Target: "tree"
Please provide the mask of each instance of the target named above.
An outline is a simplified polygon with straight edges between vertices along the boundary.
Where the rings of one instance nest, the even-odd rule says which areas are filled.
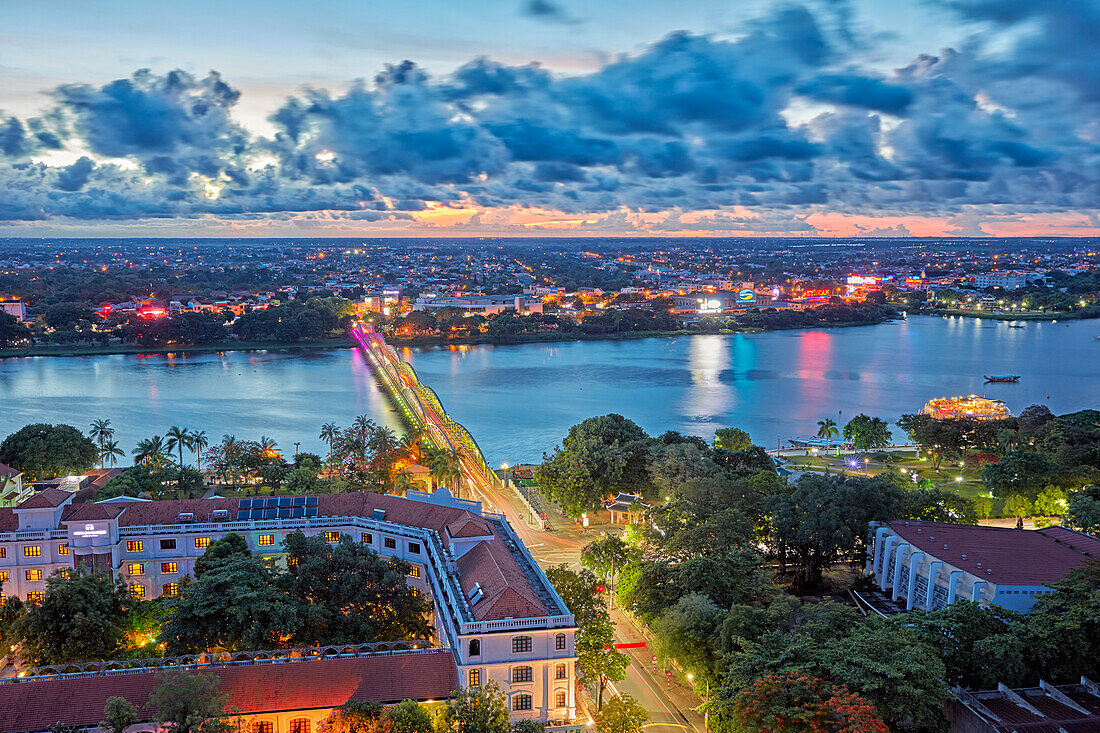
[[[521,719],[512,724],[511,733],[545,733],[546,727],[544,724],[532,719]]]
[[[6,312],[0,312],[0,348],[11,348],[29,345],[33,338],[32,332],[14,316]]]
[[[153,712],[156,722],[160,723],[171,733],[230,733],[232,727],[226,718],[228,697],[219,691],[220,679],[211,673],[165,672],[157,675],[157,686],[150,694],[146,707]]]
[[[98,451],[98,457],[102,468],[105,467],[106,463],[110,463],[111,467],[115,467],[117,463],[117,459],[125,456],[125,452],[120,447],[117,441],[109,440],[100,447]]]
[[[595,717],[596,729],[599,733],[638,733],[649,720],[649,713],[634,698],[625,694],[610,699],[607,704],[598,711]]]
[[[732,427],[718,429],[715,432],[714,447],[734,451],[748,450],[753,445],[749,434],[743,430]]]
[[[955,419],[939,420],[923,414],[903,415],[896,424],[909,435],[910,439],[926,450],[931,451],[932,468],[937,471],[944,460],[956,460],[961,456],[967,444],[967,431],[975,421],[967,421]]]
[[[112,439],[115,431],[110,425],[111,421],[108,419],[97,419],[91,423],[88,435],[102,448],[106,443]]]
[[[818,428],[817,437],[825,438],[826,444],[826,451],[828,451],[831,438],[837,437],[839,433],[836,422],[830,418],[826,418],[817,422]]]
[[[98,454],[95,444],[74,427],[68,425],[39,423],[28,425],[7,437],[0,445],[0,462],[21,470],[26,481],[46,479],[62,475],[81,474],[95,464]]]
[[[613,587],[616,575],[624,566],[630,557],[634,554],[629,547],[618,536],[611,535],[607,537],[590,543],[581,550],[581,565],[599,574],[601,578],[610,579],[612,586],[611,593],[614,593]]]
[[[252,553],[246,540],[237,533],[231,532],[224,537],[214,541],[207,547],[202,556],[197,559],[194,566],[194,574],[196,578],[201,577],[205,571],[219,562],[236,557],[250,557]]]
[[[167,433],[165,437],[164,449],[166,453],[170,454],[173,450],[178,448],[179,458],[179,465],[183,467],[183,450],[186,448],[190,449],[192,445],[192,440],[190,431],[186,428],[181,428],[177,426],[172,426]]]
[[[495,682],[489,681],[483,685],[461,688],[453,693],[448,703],[444,717],[444,727],[451,733],[510,733],[509,715],[503,694]]]
[[[1069,499],[1067,512],[1064,518],[1067,525],[1089,534],[1095,534],[1100,531],[1100,487],[1090,487],[1076,493]]]
[[[132,452],[136,465],[149,465],[156,466],[164,462],[167,457],[167,453],[163,438],[158,435],[146,439],[140,440]]]
[[[730,715],[743,733],[771,733],[775,731],[793,731],[851,733],[889,733],[889,728],[878,717],[874,707],[870,702],[842,687],[791,669],[761,678],[737,691],[729,706]]]
[[[139,721],[137,709],[124,697],[112,696],[107,699],[104,709],[104,720],[98,726],[112,733],[124,733],[127,728]]]
[[[405,583],[411,566],[398,558],[382,558],[367,545],[354,542],[346,534],[333,546],[319,536],[307,537],[298,531],[287,537],[284,544],[288,557],[288,570],[280,582],[298,610],[299,625],[293,635],[294,643],[306,645],[337,643],[362,643],[374,640],[427,639],[433,634],[427,618],[432,606]]]
[[[1021,495],[1032,501],[1049,482],[1057,468],[1045,457],[1037,453],[1018,451],[1013,451],[1004,456],[999,462],[986,465],[982,470],[982,477],[985,484],[995,496],[1006,497],[1016,494]]]
[[[332,422],[328,422],[323,425],[319,434],[319,438],[327,443],[329,447],[329,456],[331,460],[334,449],[334,445],[340,435],[340,431],[336,424]]]
[[[319,725],[319,730],[325,733],[390,733],[389,722],[385,707],[377,701],[365,701],[349,700],[333,710],[325,720]]]
[[[415,700],[405,700],[387,710],[388,719],[391,733],[434,733],[434,727],[432,718],[428,711]]]
[[[1037,515],[1048,517],[1051,516],[1062,516],[1066,512],[1067,506],[1067,497],[1065,491],[1055,486],[1046,486],[1038,495],[1034,503],[1034,509]]]
[[[297,608],[277,585],[278,578],[276,572],[265,567],[262,559],[235,553],[207,563],[202,572],[193,582],[182,585],[180,596],[171,602],[172,612],[160,632],[159,639],[166,644],[169,654],[196,653],[215,650],[235,651],[279,648],[284,645],[283,640],[299,626]]]
[[[968,689],[994,689],[1000,681],[1012,687],[1029,684],[1022,646],[1018,643],[1020,634],[1016,630],[1024,621],[1023,615],[995,605],[986,607],[961,599],[939,611],[914,611],[906,615],[906,621],[918,634],[923,642],[934,648],[945,666],[947,683],[951,686],[959,685]]]
[[[205,431],[196,431],[191,433],[190,438],[190,448],[195,451],[196,459],[196,467],[201,471],[201,457],[202,453],[210,443]]]
[[[312,467],[304,464],[296,468],[291,469],[286,475],[284,482],[285,488],[292,493],[305,494],[316,491],[320,486],[321,482],[318,473],[319,468]]]
[[[887,446],[892,442],[892,436],[887,423],[879,418],[873,418],[861,413],[852,419],[844,426],[843,433],[844,438],[849,441],[859,450],[871,450]]]
[[[94,573],[82,565],[74,569],[58,571],[48,578],[42,602],[28,604],[26,612],[14,623],[13,634],[21,644],[23,657],[32,665],[54,664],[80,660],[98,660],[111,658],[120,647],[123,639],[122,624],[129,600],[128,588],[121,580],[115,581],[109,573]]]

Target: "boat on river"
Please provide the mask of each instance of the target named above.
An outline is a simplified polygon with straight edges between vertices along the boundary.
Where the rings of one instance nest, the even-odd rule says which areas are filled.
[[[1015,383],[1019,381],[1020,377],[1019,375],[1010,375],[990,376],[986,375],[985,379],[987,383]]]

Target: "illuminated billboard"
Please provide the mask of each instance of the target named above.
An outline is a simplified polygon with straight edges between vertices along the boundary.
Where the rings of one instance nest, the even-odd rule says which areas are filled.
[[[722,308],[721,300],[716,298],[700,298],[697,302],[697,312],[702,313],[714,313],[721,312]]]
[[[847,284],[850,286],[857,286],[878,285],[882,283],[882,276],[870,276],[850,275],[847,279]]]
[[[754,291],[750,289],[746,288],[740,290],[737,295],[737,299],[739,303],[750,303],[755,302],[756,298]]]

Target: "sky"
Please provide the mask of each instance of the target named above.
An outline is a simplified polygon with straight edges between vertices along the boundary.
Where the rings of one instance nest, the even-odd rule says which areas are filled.
[[[616,0],[416,0],[404,3],[256,0],[137,3],[132,0],[43,0],[0,4],[0,236],[287,236],[658,235],[921,236],[1100,235],[1100,9],[1100,0],[807,0],[803,2]]]

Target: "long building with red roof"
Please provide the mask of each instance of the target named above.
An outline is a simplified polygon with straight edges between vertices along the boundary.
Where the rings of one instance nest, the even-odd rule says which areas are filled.
[[[284,563],[283,538],[296,531],[335,542],[346,536],[369,545],[380,554],[407,560],[412,569],[407,581],[432,601],[438,644],[454,658],[458,685],[479,685],[493,679],[505,693],[513,718],[566,721],[576,718],[574,618],[504,517],[482,511],[480,503],[452,497],[445,489],[431,494],[412,491],[407,497],[362,493],[285,497],[149,501],[124,497],[91,504],[76,504],[72,492],[46,488],[14,509],[0,509],[0,577],[4,592],[32,601],[41,598],[50,573],[82,564],[111,573],[127,582],[136,597],[174,596],[210,543],[232,532],[245,538],[254,554],[274,564]]]

